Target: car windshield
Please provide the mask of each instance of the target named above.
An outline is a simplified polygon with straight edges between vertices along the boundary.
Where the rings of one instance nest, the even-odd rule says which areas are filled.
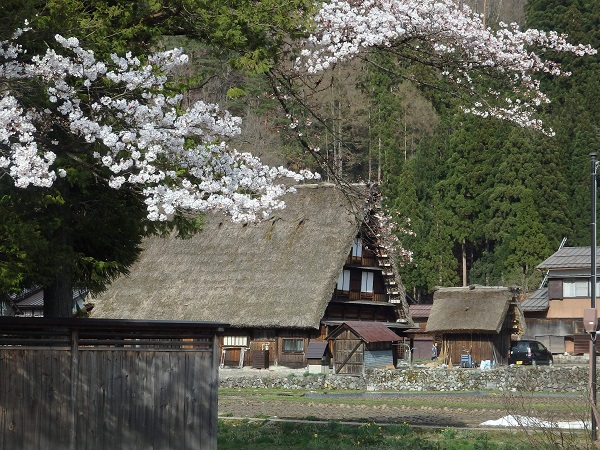
[[[518,342],[514,344],[513,345],[513,351],[522,352],[527,352],[529,349],[529,343],[525,342]]]

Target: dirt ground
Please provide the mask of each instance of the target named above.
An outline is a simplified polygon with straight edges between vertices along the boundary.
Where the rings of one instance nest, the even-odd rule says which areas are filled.
[[[290,403],[286,401],[272,401],[251,400],[244,398],[229,397],[225,398],[221,397],[219,401],[219,414],[237,417],[258,417],[303,419],[308,418],[326,420],[349,421],[374,421],[380,423],[406,423],[414,425],[458,426],[477,426],[486,420],[497,419],[507,414],[502,409],[492,410],[469,409],[446,407],[442,408],[424,406],[418,407],[392,404],[374,405],[359,404],[340,402],[331,403],[327,402]]]
[[[333,394],[317,395],[309,393],[286,396],[280,400],[272,395],[268,398],[255,391],[251,394],[246,393],[219,395],[219,415],[249,418],[257,417],[287,419],[314,419],[345,421],[374,421],[380,423],[407,423],[413,425],[421,425],[447,427],[476,427],[489,420],[497,420],[509,414],[534,415],[539,418],[556,421],[576,420],[586,418],[586,401],[582,396],[564,395],[538,395],[527,397],[517,394],[479,392],[475,393],[406,394],[402,393],[395,394],[357,393],[350,396]]]
[[[422,403],[424,397],[417,395],[394,398],[385,398],[383,402],[378,404],[360,403],[336,399],[335,403],[321,400],[298,402],[254,399],[242,396],[219,396],[219,415],[250,418],[256,417],[290,419],[313,419],[347,421],[374,421],[380,423],[407,423],[413,425],[422,425],[446,427],[476,427],[489,420],[497,420],[509,414],[519,413],[518,408],[509,408],[501,395],[472,394],[468,396],[455,396],[439,394],[429,397],[431,404],[414,405],[415,402]],[[536,417],[560,421],[575,420],[586,413],[561,409],[566,398],[547,398],[544,403],[548,405],[543,411],[536,411]],[[465,406],[470,401],[475,407]],[[575,401],[569,397],[568,402]]]

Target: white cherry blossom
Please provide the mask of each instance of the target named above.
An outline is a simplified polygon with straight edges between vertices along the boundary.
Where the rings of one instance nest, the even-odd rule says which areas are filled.
[[[147,62],[129,53],[124,56],[112,55],[110,61],[98,61],[92,51],[81,48],[76,38],[56,35],[57,49],[50,48],[42,55],[25,56],[26,50],[16,42],[24,30],[17,30],[12,39],[0,43],[0,176],[9,175],[20,189],[30,186],[50,187],[58,177],[67,177],[65,168],[56,166],[56,151],[64,157],[69,155],[55,139],[47,142],[46,135],[58,126],[83,143],[77,158],[95,161],[97,173],[106,177],[108,186],[115,189],[132,188],[145,197],[149,220],[169,220],[176,212],[220,210],[231,215],[234,220],[250,221],[262,218],[272,209],[284,207],[279,197],[292,189],[276,183],[279,178],[291,178],[296,181],[319,177],[311,172],[295,173],[283,168],[268,168],[252,155],[239,153],[227,146],[227,139],[239,133],[241,120],[213,104],[198,102],[185,110],[178,109],[182,95],[168,93],[165,87],[170,69],[187,62],[187,56],[177,49],[150,56]],[[44,87],[38,107],[29,103],[26,108],[21,100],[32,97],[21,89],[28,83]]]

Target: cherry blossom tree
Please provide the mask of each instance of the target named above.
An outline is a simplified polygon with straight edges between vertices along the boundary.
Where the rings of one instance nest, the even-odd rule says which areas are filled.
[[[30,192],[38,199],[35,208],[52,203],[61,208],[73,190],[81,201],[56,223],[76,222],[94,197],[103,198],[94,212],[109,210],[112,202],[123,202],[135,210],[141,203],[144,216],[133,216],[127,247],[138,249],[139,237],[156,229],[152,225],[186,220],[188,212],[224,211],[237,221],[257,220],[282,205],[280,197],[289,190],[283,178],[298,180],[315,177],[310,173],[293,173],[283,168],[269,168],[250,154],[237,152],[226,143],[240,131],[240,120],[213,104],[198,102],[184,109],[181,95],[171,81],[170,72],[187,60],[179,49],[144,57],[129,54],[98,58],[91,50],[83,48],[76,38],[56,35],[54,41],[44,41],[48,48],[43,52],[30,51],[21,36],[28,30],[18,30],[12,38],[0,42],[0,184],[10,183],[10,197],[21,198],[17,193]],[[369,52],[374,49],[392,52],[401,58],[436,68],[440,76],[449,81],[467,113],[504,119],[552,134],[535,114],[550,100],[542,91],[539,76],[567,76],[556,62],[543,56],[548,52],[569,52],[580,56],[596,53],[591,47],[569,44],[566,36],[535,30],[522,31],[515,25],[502,25],[497,31],[484,27],[482,19],[454,0],[334,0],[324,3],[313,18],[312,34],[300,47],[300,55],[295,64],[295,76],[318,74],[338,63],[356,57],[369,61]],[[66,298],[76,283],[104,285],[107,276],[97,273],[114,264],[116,273],[124,273],[134,257],[103,261],[82,253],[53,273],[52,285],[60,285],[61,297]],[[307,141],[297,118],[291,117],[292,125],[303,145],[318,157],[318,150]],[[295,95],[287,78],[277,92],[283,105]],[[283,67],[273,65],[280,57],[273,54],[268,73],[275,85]],[[69,243],[74,237],[57,231],[55,242]],[[93,259],[93,268],[82,275],[78,267]],[[278,34],[274,50],[286,47]],[[69,315],[69,309],[62,306],[57,315]],[[311,9],[299,9],[298,14],[310,14]]]
[[[297,174],[282,167],[270,169],[248,153],[239,153],[227,146],[226,139],[239,133],[240,120],[215,105],[199,101],[186,110],[179,109],[182,94],[169,94],[166,86],[169,70],[188,59],[179,49],[151,55],[146,63],[128,53],[124,58],[113,54],[110,61],[98,61],[92,52],[80,48],[78,39],[56,36],[56,41],[65,51],[64,55],[51,48],[43,55],[35,55],[28,61],[23,58],[27,51],[13,41],[21,34],[22,29],[15,34],[14,39],[0,43],[0,78],[4,87],[0,101],[0,170],[11,177],[17,187],[25,188],[31,185],[49,188],[58,177],[67,176],[66,171],[55,162],[62,145],[61,141],[45,139],[54,127],[60,127],[81,141],[85,156],[91,156],[99,175],[107,174],[108,185],[113,189],[130,188],[137,190],[146,200],[149,220],[166,220],[179,210],[199,212],[221,210],[231,215],[234,220],[254,220],[283,205],[279,199],[289,188],[274,182],[279,178],[290,177],[297,181],[315,176],[308,172]],[[38,104],[24,105],[21,99],[27,93],[17,87],[25,81],[41,83],[46,94]],[[74,154],[67,157],[77,158],[82,156]]]

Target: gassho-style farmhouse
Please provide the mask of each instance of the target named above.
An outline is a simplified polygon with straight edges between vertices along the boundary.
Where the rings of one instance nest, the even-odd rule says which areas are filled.
[[[132,268],[129,276],[118,278],[104,294],[94,299],[93,318],[192,321],[218,321],[229,325],[220,341],[221,364],[236,367],[247,365],[260,368],[278,365],[289,367],[306,367],[309,342],[325,342],[340,325],[361,321],[359,332],[351,326],[347,329],[356,334],[356,339],[342,343],[340,332],[331,341],[333,346],[338,339],[336,371],[343,373],[361,373],[365,368],[391,366],[398,356],[398,343],[414,325],[410,317],[403,287],[392,263],[383,235],[378,194],[363,185],[344,189],[326,183],[298,186],[296,192],[285,196],[286,208],[276,211],[265,221],[255,224],[238,224],[221,215],[207,215],[201,232],[186,240],[169,237],[156,237],[146,240],[141,258]],[[382,323],[389,333],[380,332]],[[342,345],[351,345],[346,351]]]

